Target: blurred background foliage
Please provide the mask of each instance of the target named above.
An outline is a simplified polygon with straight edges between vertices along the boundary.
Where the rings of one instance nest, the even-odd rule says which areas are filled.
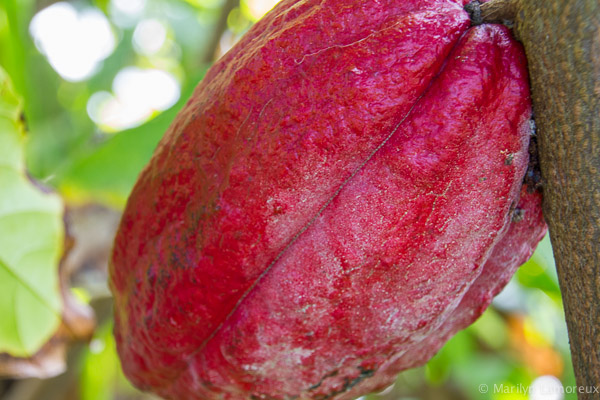
[[[100,0],[59,2],[44,0],[1,0],[0,5],[0,65],[7,71],[23,101],[27,129],[26,160],[30,175],[61,194],[69,209],[93,209],[94,217],[86,222],[94,227],[94,233],[88,241],[108,244],[96,256],[95,262],[81,262],[72,280],[74,293],[94,306],[100,323],[92,340],[71,350],[67,372],[56,378],[45,380],[0,381],[0,397],[6,400],[51,399],[111,400],[153,398],[132,388],[122,375],[111,334],[110,302],[105,282],[106,253],[118,215],[140,170],[149,159],[157,142],[213,61],[229,49],[248,28],[275,4],[276,0]],[[365,399],[444,399],[547,400],[576,399],[569,389],[574,386],[564,314],[550,244],[546,237],[530,261],[520,269],[509,285],[475,324],[455,336],[426,366],[400,374],[396,385]],[[109,220],[113,222],[100,239],[98,226]]]

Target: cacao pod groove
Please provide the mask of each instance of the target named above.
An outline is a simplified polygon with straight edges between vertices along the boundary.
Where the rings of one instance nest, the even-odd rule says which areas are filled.
[[[471,26],[462,1],[442,0],[379,1],[331,0],[283,0],[209,70],[158,146],[130,196],[117,236],[110,265],[111,287],[115,297],[115,335],[125,374],[138,386],[172,399],[348,399],[389,384],[400,370],[423,364],[456,332],[476,319],[535,247],[546,230],[540,210],[540,195],[520,189],[528,161],[530,106],[525,56],[506,28],[496,25]],[[514,206],[521,209],[522,221],[511,222]]]

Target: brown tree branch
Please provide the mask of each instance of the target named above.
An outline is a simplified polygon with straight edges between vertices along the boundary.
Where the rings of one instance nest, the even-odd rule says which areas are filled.
[[[538,135],[539,151],[544,191],[544,215],[548,223],[562,292],[576,378],[580,387],[600,387],[600,2],[596,0],[520,0],[513,12],[516,17],[515,32],[524,45],[528,60]],[[598,399],[598,393],[579,393],[579,399]]]
[[[508,20],[512,21],[516,18],[517,4],[517,0],[491,0],[481,5],[481,17],[484,22],[503,22]]]
[[[473,25],[479,25],[483,23],[503,23],[507,21],[512,21],[515,19],[517,10],[518,0],[491,0],[483,3],[478,0],[474,0],[468,4],[465,8],[469,14]]]
[[[492,0],[485,3],[474,1],[466,7],[474,24],[514,21],[515,33],[524,45],[528,60],[534,109],[538,128],[538,142],[544,192],[544,215],[549,226],[563,299],[570,341],[574,369],[578,385],[580,399],[597,399],[600,388],[600,2],[593,0]]]
[[[221,7],[220,15],[212,34],[213,35],[209,44],[203,56],[203,63],[209,64],[213,62],[222,36],[227,28],[227,20],[230,13],[235,7],[239,5],[239,0],[225,0],[225,4]]]

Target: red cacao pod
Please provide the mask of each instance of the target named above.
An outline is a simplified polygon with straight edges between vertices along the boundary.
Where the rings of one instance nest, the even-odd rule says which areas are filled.
[[[545,227],[539,213],[539,197],[522,197],[525,220],[508,229],[528,160],[530,104],[524,54],[505,27],[493,25],[471,27],[462,1],[440,0],[381,1],[329,0],[284,0],[213,66],[163,138],[131,194],[115,242],[110,271],[115,303],[115,333],[124,371],[136,385],[172,399],[310,399],[349,398],[389,383],[398,371],[426,362],[450,336],[476,318],[540,239]]]

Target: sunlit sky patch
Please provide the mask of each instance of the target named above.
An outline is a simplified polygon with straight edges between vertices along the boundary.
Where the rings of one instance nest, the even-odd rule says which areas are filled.
[[[30,32],[38,49],[45,55],[51,65],[66,81],[79,81],[87,79],[97,71],[102,61],[111,54],[115,46],[115,37],[110,25],[103,13],[94,8],[86,8],[78,11],[71,4],[64,2],[58,2],[42,10],[35,15],[30,25]]]

